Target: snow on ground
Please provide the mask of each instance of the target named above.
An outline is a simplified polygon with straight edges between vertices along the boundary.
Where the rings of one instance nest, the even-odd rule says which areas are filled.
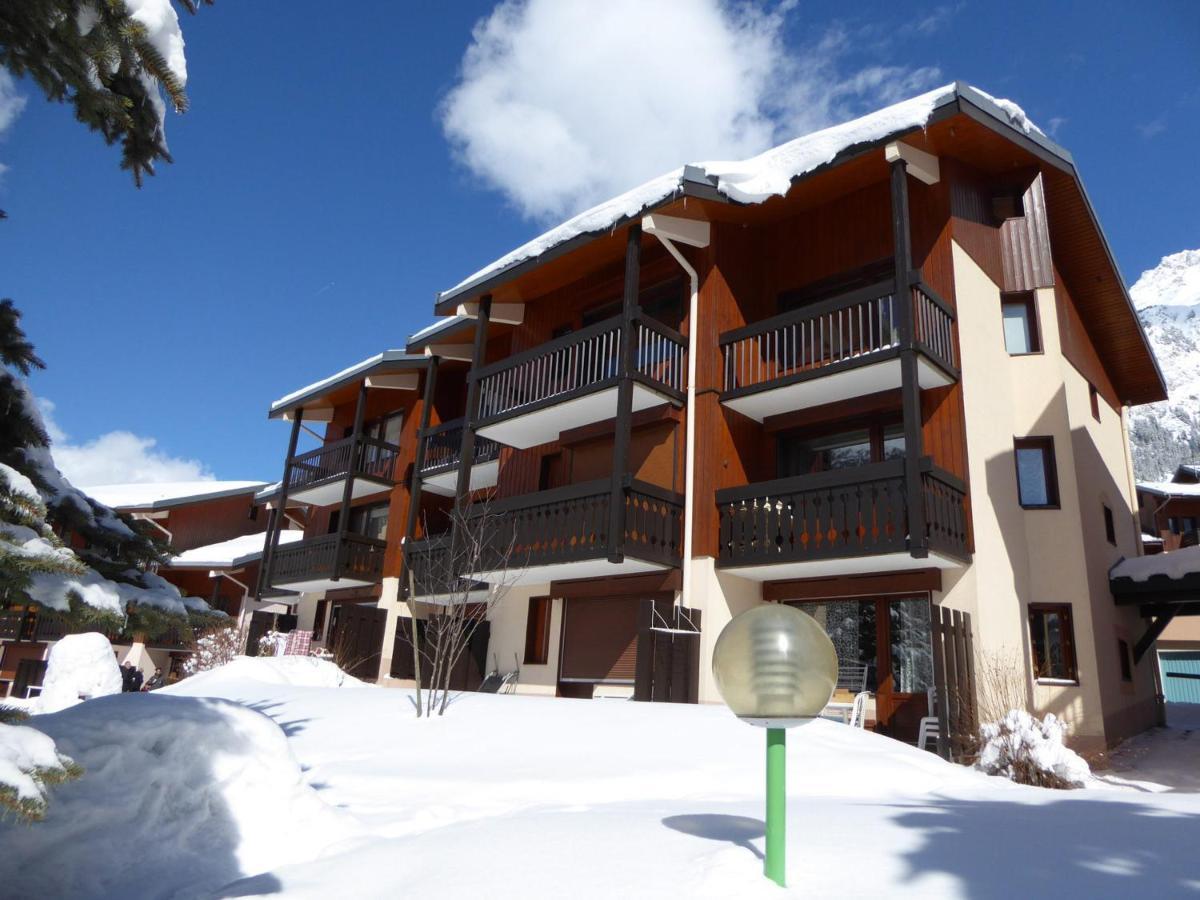
[[[246,684],[313,688],[358,688],[375,687],[345,673],[328,660],[307,656],[280,656],[276,657],[238,657],[224,666],[197,674],[182,682],[164,690],[168,693],[179,693],[194,696],[232,696],[238,694]]]
[[[0,827],[0,883],[32,895],[372,897],[781,897],[761,876],[764,733],[737,721],[724,708],[469,694],[457,698],[444,719],[416,720],[409,691],[298,686],[300,668],[285,660],[253,659],[152,694],[106,698],[33,721],[88,769],[80,781],[53,789],[47,820],[34,828]],[[983,897],[1177,895],[1200,891],[1200,861],[1194,851],[1200,794],[1149,792],[1097,782],[1090,791],[1056,792],[1015,786],[876,735],[825,720],[789,731],[789,883],[795,896]],[[72,875],[90,866],[98,876],[88,883]],[[213,815],[199,814],[200,796],[212,803]]]
[[[1200,792],[1200,704],[1175,704],[1167,704],[1167,727],[1153,729],[1124,742],[1109,755],[1109,769],[1097,773],[1101,780],[1119,784],[1128,784],[1142,790]]]

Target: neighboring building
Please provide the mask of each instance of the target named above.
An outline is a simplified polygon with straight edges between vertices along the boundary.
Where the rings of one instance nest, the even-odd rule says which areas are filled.
[[[1200,522],[1200,478],[1197,474],[1198,466],[1181,464],[1170,482],[1152,482],[1140,483],[1136,485],[1138,514],[1142,535],[1144,552],[1148,554],[1173,550],[1188,542],[1195,541]]]
[[[941,698],[971,695],[970,660],[1011,654],[1034,708],[1066,718],[1077,746],[1095,750],[1149,726],[1159,718],[1153,666],[1130,655],[1145,630],[1137,609],[1114,603],[1108,570],[1140,552],[1125,407],[1165,399],[1162,379],[1071,159],[1012,107],[958,83],[739,163],[683,168],[585,213],[536,239],[438,297],[435,312],[448,317],[408,342],[273,403],[270,416],[293,421],[282,492],[313,506],[305,540],[269,551],[265,586],[299,591],[298,620],[327,640],[340,627],[377,651],[379,675],[405,678],[403,621],[438,613],[439,590],[422,576],[410,605],[401,544],[418,569],[449,544],[449,509],[487,495],[501,545],[516,544],[515,585],[489,618],[481,668],[519,669],[521,692],[582,696],[632,693],[640,699],[718,700],[710,669],[713,642],[732,615],[761,602],[795,603],[826,625],[845,669],[874,691],[877,728],[911,740],[935,685]],[[300,430],[313,421],[326,425],[322,446],[298,453]],[[445,575],[484,584],[502,577],[485,565]]]
[[[254,496],[266,486],[264,482],[240,481],[204,481],[175,483],[103,485],[86,489],[89,496],[157,533],[178,553],[158,569],[158,574],[177,587],[182,595],[202,597],[214,608],[238,617],[247,593],[252,598],[268,520]],[[42,613],[34,606],[0,611],[0,697],[9,687],[21,692],[28,684],[39,685],[43,666],[24,668],[34,674],[21,677],[22,662],[44,663],[51,645],[65,633],[60,618]],[[130,657],[148,676],[157,665],[167,674],[191,652],[179,635],[166,634],[133,651],[128,644],[114,644],[122,660]],[[252,572],[249,593],[242,585],[246,571]]]
[[[1179,559],[1164,560],[1160,594],[1152,598],[1158,602],[1153,612],[1158,635],[1156,645],[1163,696],[1169,702],[1200,703],[1200,617],[1200,583],[1191,585],[1179,566]],[[1200,519],[1200,465],[1179,465],[1171,482],[1138,483],[1137,487],[1138,511],[1141,527],[1144,553],[1148,555],[1198,546]],[[1164,622],[1162,612],[1177,611]],[[1192,550],[1188,555],[1200,556],[1200,550]]]

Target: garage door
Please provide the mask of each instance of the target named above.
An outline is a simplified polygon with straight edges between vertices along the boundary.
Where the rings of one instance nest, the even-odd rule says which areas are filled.
[[[1164,693],[1167,702],[1186,703],[1200,703],[1200,650],[1189,650],[1185,651],[1159,651],[1159,657]]]
[[[561,661],[561,679],[568,682],[615,683],[633,684],[635,677],[638,599],[572,598],[564,601],[564,616]]]

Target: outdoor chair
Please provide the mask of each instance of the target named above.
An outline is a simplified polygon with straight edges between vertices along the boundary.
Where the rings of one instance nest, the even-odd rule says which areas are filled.
[[[867,704],[871,697],[871,693],[866,691],[862,691],[855,696],[848,724],[852,727],[856,727],[861,729],[865,729]]]
[[[941,740],[940,725],[936,707],[937,699],[936,690],[933,686],[927,689],[928,715],[919,721],[917,749],[926,750],[931,737],[935,743]]]

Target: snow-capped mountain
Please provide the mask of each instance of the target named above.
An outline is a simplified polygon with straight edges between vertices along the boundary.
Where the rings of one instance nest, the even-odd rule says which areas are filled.
[[[1169,399],[1163,402],[1132,408],[1130,420],[1130,432],[1135,472],[1138,480],[1167,480],[1180,463],[1200,461],[1200,250],[1185,250],[1163,258],[1158,266],[1143,273],[1130,290],[1131,295],[1167,383]]]

